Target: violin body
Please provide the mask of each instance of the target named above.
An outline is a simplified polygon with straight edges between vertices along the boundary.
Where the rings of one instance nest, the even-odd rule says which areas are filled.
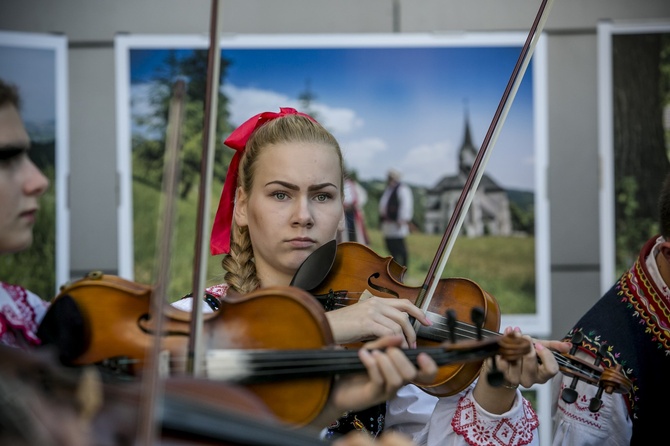
[[[367,292],[379,297],[407,299],[415,304],[422,288],[409,286],[401,282],[406,269],[389,257],[383,258],[367,246],[353,242],[343,242],[338,245],[336,256],[330,271],[323,281],[316,288],[309,290],[317,299],[324,300],[326,308],[330,309],[355,304]],[[496,300],[473,281],[465,278],[439,279],[434,296],[427,309],[427,315],[435,324],[431,327],[421,326],[417,333],[417,345],[424,347],[436,346],[448,339],[448,332],[441,321],[448,310],[454,311],[458,320],[470,320],[472,308],[478,307],[484,311],[485,319],[483,328],[490,332],[498,332],[500,325],[500,309]],[[439,368],[437,379],[432,385],[420,385],[423,390],[435,396],[446,396],[455,394],[466,388],[478,375],[483,362],[445,365]],[[475,339],[473,326],[468,338]]]
[[[60,351],[61,361],[69,365],[102,364],[106,370],[124,376],[141,376],[145,361],[155,341],[161,342],[161,348],[169,357],[169,371],[171,376],[185,375],[191,313],[168,306],[165,310],[162,334],[157,334],[154,326],[156,318],[151,314],[151,287],[126,280],[117,276],[98,273],[92,273],[63,287],[52,303],[38,332],[44,344],[56,344]],[[202,337],[205,350],[230,349],[324,349],[333,345],[333,339],[323,308],[308,293],[293,287],[278,287],[270,289],[262,289],[246,295],[237,295],[231,292],[221,303],[221,307],[217,312],[205,314]],[[332,376],[283,381],[254,383],[244,387],[260,398],[281,421],[299,426],[309,423],[325,406],[332,382]]]

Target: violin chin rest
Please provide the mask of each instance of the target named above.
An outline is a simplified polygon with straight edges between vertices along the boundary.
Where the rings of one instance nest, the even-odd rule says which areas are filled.
[[[51,304],[37,330],[37,335],[40,339],[43,346],[56,347],[60,361],[65,365],[69,365],[86,351],[86,335],[85,320],[78,306],[72,297],[66,294],[60,297]]]

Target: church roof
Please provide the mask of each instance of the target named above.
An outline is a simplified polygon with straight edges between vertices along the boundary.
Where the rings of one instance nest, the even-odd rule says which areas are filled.
[[[443,192],[456,190],[461,191],[464,187],[469,173],[472,167],[472,162],[476,156],[478,151],[473,143],[471,133],[469,118],[469,114],[466,109],[464,120],[464,131],[463,142],[458,153],[458,157],[459,173],[456,175],[443,177],[433,188],[426,189],[428,194],[438,194]],[[500,186],[490,177],[484,173],[479,184],[478,189],[488,192],[504,191],[505,189]]]
[[[457,190],[460,191],[464,188],[467,179],[466,175],[460,173],[457,175],[444,177],[432,188],[427,189],[427,194],[439,194],[444,192]],[[504,191],[505,189],[500,186],[490,177],[484,173],[478,186],[478,189],[488,192]]]

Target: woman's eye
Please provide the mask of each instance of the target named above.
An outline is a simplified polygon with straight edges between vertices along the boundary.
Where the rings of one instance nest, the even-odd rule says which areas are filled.
[[[0,163],[5,164],[3,165],[9,166],[23,159],[24,156],[27,157],[27,150],[24,148],[10,148],[8,149],[0,150]]]
[[[276,192],[273,194],[275,197],[275,198],[281,201],[285,200],[287,197],[286,193],[282,192]]]
[[[330,194],[325,193],[321,193],[321,194],[316,195],[316,200],[320,202],[324,202],[328,200],[330,198]]]

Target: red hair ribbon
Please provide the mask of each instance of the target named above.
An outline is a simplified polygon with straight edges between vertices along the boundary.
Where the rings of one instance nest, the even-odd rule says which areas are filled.
[[[213,256],[230,252],[230,245],[231,227],[233,216],[235,193],[237,187],[238,171],[241,156],[245,150],[246,144],[253,132],[266,123],[277,118],[293,114],[306,117],[315,122],[313,118],[292,108],[285,107],[280,109],[280,113],[270,112],[263,112],[252,117],[235,129],[223,143],[236,151],[230,163],[212,229],[210,243],[210,251]]]

